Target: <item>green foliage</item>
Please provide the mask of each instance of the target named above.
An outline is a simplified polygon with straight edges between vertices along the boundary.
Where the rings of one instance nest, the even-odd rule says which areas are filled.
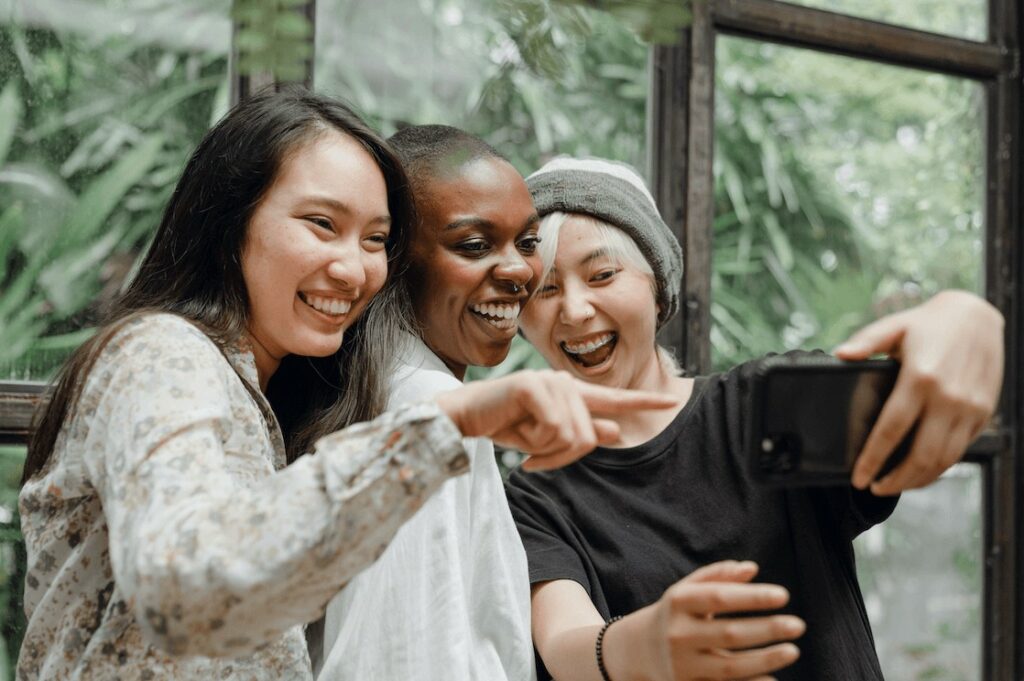
[[[692,18],[691,12],[692,0],[555,0],[570,5],[580,5],[607,12],[613,17],[631,28],[646,42],[654,44],[668,44],[677,42],[680,29],[688,26]]]
[[[304,81],[306,74],[306,63],[313,55],[311,23],[303,12],[308,0],[232,0],[231,18],[237,23],[236,45],[239,57],[238,68],[241,73],[250,74],[266,71],[279,81]]]
[[[226,60],[224,56],[171,52],[117,38],[99,47],[86,40],[45,30],[0,26],[0,66],[5,84],[0,94],[0,307],[0,377],[45,378],[89,333],[89,324],[119,288],[154,229],[187,155],[209,123],[227,106]]]

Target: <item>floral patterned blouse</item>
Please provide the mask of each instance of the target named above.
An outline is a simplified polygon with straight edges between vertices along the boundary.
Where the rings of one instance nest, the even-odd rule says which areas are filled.
[[[254,357],[245,346],[224,355],[197,327],[173,315],[152,314],[127,323],[108,343],[87,378],[76,410],[66,421],[47,467],[22,489],[19,506],[29,555],[24,604],[29,621],[17,668],[18,680],[183,679],[280,680],[312,678],[301,624],[321,616],[329,599],[351,578],[380,555],[396,531],[444,481],[468,469],[468,460],[457,428],[433,404],[412,405],[320,439],[315,452],[285,468],[284,439],[266,401],[254,398],[241,381],[258,386]]]

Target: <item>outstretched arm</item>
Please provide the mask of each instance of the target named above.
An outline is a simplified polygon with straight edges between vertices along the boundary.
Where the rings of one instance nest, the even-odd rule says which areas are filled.
[[[801,619],[790,615],[750,616],[716,620],[714,614],[771,610],[783,606],[789,598],[785,589],[774,585],[749,583],[758,570],[754,563],[727,561],[703,567],[670,587],[659,601],[628,615],[608,628],[602,643],[604,665],[609,677],[615,681],[683,681],[693,679],[761,679],[764,675],[793,663],[800,653],[792,643],[776,643],[801,636],[805,627]],[[535,644],[550,673],[562,681],[601,681],[595,654],[596,637],[604,623],[582,585],[568,579],[535,584],[532,597],[533,632]]]
[[[943,291],[918,307],[884,317],[864,328],[835,350],[836,357],[848,360],[864,359],[876,353],[884,353],[900,360],[901,368],[894,390],[887,401],[859,457],[853,473],[852,484],[862,490],[869,486],[875,495],[890,495],[929,484],[960,460],[969,445],[985,427],[995,410],[1002,383],[1004,358],[1003,317],[993,306],[975,295],[961,291]],[[873,480],[889,455],[916,422],[917,430],[912,447],[905,461],[882,480]]]

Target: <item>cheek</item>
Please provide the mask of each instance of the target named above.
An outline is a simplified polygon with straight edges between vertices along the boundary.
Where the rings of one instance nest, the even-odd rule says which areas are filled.
[[[382,252],[373,256],[365,263],[366,288],[369,296],[376,294],[382,287],[386,280],[388,269],[386,253]]]
[[[450,304],[461,305],[486,280],[489,267],[485,261],[468,261],[449,254],[436,259],[433,264],[427,266],[428,278],[436,291],[442,291],[446,294],[444,299]]]
[[[532,275],[528,284],[529,289],[532,291],[533,289],[540,281],[543,269],[543,265],[539,254],[536,253],[524,259],[532,271]]]
[[[519,324],[524,336],[530,343],[543,352],[546,345],[552,342],[550,338],[554,323],[553,310],[547,309],[555,306],[536,301],[531,301],[519,316]]]

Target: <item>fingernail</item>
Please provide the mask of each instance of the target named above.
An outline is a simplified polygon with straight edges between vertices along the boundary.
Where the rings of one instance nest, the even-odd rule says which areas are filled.
[[[766,593],[770,598],[775,599],[788,598],[788,592],[785,588],[777,586],[766,586]]]

